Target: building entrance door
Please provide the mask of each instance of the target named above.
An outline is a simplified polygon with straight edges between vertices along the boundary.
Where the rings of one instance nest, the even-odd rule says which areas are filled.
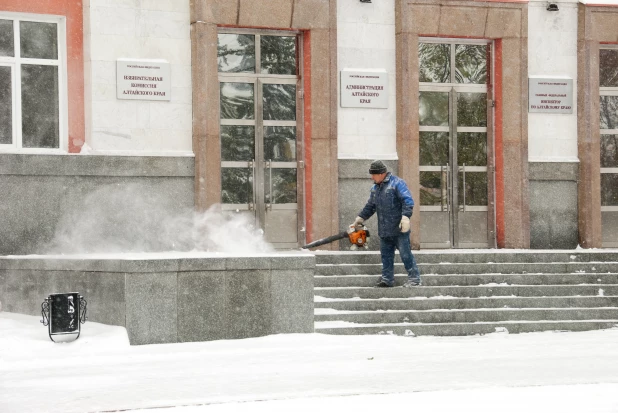
[[[618,50],[615,46],[603,45],[599,57],[600,75],[599,83],[600,87],[600,163],[602,243],[602,247],[611,248],[618,248],[618,75]]]
[[[463,42],[459,39],[451,43],[421,40],[419,47],[419,111],[421,248],[486,248],[495,246],[493,210],[493,174],[489,172],[493,162],[493,142],[490,125],[492,114],[488,82],[491,44],[487,42]]]
[[[300,85],[298,69],[298,40],[296,34],[284,33],[230,33],[220,32],[218,39],[218,53],[220,92],[220,129],[221,143],[222,209],[248,216],[253,223],[264,231],[265,239],[277,248],[297,248],[301,240],[302,214],[300,210],[303,178],[303,159],[299,118],[301,113],[299,94]]]

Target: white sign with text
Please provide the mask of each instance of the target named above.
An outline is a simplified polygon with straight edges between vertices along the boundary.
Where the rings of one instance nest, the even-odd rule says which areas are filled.
[[[117,99],[163,100],[171,100],[171,71],[169,62],[162,60],[139,60],[117,59]]]
[[[529,77],[529,113],[544,113],[573,114],[573,80],[570,78],[551,78]]]
[[[389,96],[388,89],[388,73],[384,70],[372,69],[374,70],[345,69],[340,72],[340,82],[341,92],[340,101],[341,107],[368,108],[388,108],[388,100]]]

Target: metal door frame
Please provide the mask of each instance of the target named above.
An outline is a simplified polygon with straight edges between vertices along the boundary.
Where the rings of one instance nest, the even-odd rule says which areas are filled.
[[[302,88],[303,48],[302,35],[301,31],[258,30],[223,28],[218,28],[218,34],[247,34],[255,36],[255,59],[256,69],[255,73],[236,73],[218,72],[219,83],[252,83],[254,100],[254,119],[245,120],[225,119],[219,119],[220,125],[251,126],[255,127],[255,160],[248,162],[221,161],[221,168],[227,167],[248,168],[252,170],[253,186],[252,202],[248,204],[221,204],[222,210],[233,211],[254,211],[255,226],[265,230],[267,209],[297,209],[297,243],[276,243],[276,248],[296,248],[305,241],[305,215],[304,204],[305,182],[305,166],[303,103],[304,92]],[[261,64],[260,45],[262,35],[296,37],[297,75],[259,74]],[[294,84],[296,88],[296,121],[275,121],[263,119],[263,109],[262,88],[263,84]],[[269,126],[292,126],[296,128],[296,161],[286,162],[274,162],[264,159],[264,128]],[[297,204],[273,204],[265,202],[265,188],[268,183],[272,187],[272,178],[267,183],[266,168],[272,171],[272,168],[294,168],[297,172]]]
[[[487,62],[488,80],[487,84],[443,83],[419,83],[419,92],[436,92],[449,93],[449,126],[419,126],[419,132],[448,132],[449,152],[447,166],[425,166],[419,165],[419,172],[441,172],[442,177],[446,177],[446,188],[442,189],[443,206],[421,206],[421,211],[437,211],[448,212],[450,233],[450,248],[464,248],[460,246],[459,233],[459,212],[474,211],[487,211],[487,244],[466,244],[466,248],[496,248],[495,215],[495,150],[494,109],[493,85],[495,81],[494,74],[494,42],[489,40],[436,38],[419,38],[418,43],[489,45],[489,53]],[[457,93],[484,93],[487,97],[487,127],[458,127],[456,105]],[[487,134],[487,167],[469,167],[457,165],[458,132],[481,132]],[[488,205],[484,207],[480,206],[471,206],[459,205],[459,198],[458,189],[460,172],[464,173],[464,183],[466,172],[485,172],[487,176]],[[455,60],[456,48],[450,47],[450,80],[454,79],[456,68]],[[427,243],[421,243],[428,247],[444,248],[445,244]]]

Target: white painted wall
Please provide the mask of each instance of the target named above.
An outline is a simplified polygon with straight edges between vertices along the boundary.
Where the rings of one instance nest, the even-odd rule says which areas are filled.
[[[578,4],[577,0],[558,1],[559,11],[555,12],[546,11],[547,1],[533,1],[529,2],[528,47],[529,51],[528,72],[529,76],[541,76],[545,77],[566,76],[573,79],[573,114],[559,114],[529,113],[528,137],[529,141],[529,162],[574,162],[578,161],[577,140],[577,50]]]
[[[396,146],[396,94],[395,75],[396,71],[395,38],[395,11],[394,0],[377,0],[369,4],[361,3],[357,0],[338,0],[337,12],[338,30],[338,78],[340,82],[340,71],[344,69],[384,69],[388,72],[390,97],[388,109],[342,108],[338,104],[338,159],[397,159]],[[340,100],[340,88],[336,91]]]
[[[85,34],[86,140],[90,153],[104,153],[126,155],[192,155],[192,116],[190,15],[189,0],[88,0],[84,2]],[[171,65],[171,101],[121,100],[116,99],[116,60],[120,58],[149,59],[166,59]]]

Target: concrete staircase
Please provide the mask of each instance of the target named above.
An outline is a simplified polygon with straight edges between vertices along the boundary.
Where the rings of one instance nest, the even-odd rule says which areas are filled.
[[[578,331],[618,327],[618,251],[592,250],[546,251],[524,250],[462,250],[434,251],[415,252],[422,276],[423,286],[414,288],[401,288],[379,289],[373,287],[382,271],[379,252],[316,252],[315,301],[315,332],[330,334],[391,334],[417,336],[426,335],[448,336],[503,332],[516,333],[551,330]],[[405,270],[397,255],[395,269],[397,287],[406,281]]]

